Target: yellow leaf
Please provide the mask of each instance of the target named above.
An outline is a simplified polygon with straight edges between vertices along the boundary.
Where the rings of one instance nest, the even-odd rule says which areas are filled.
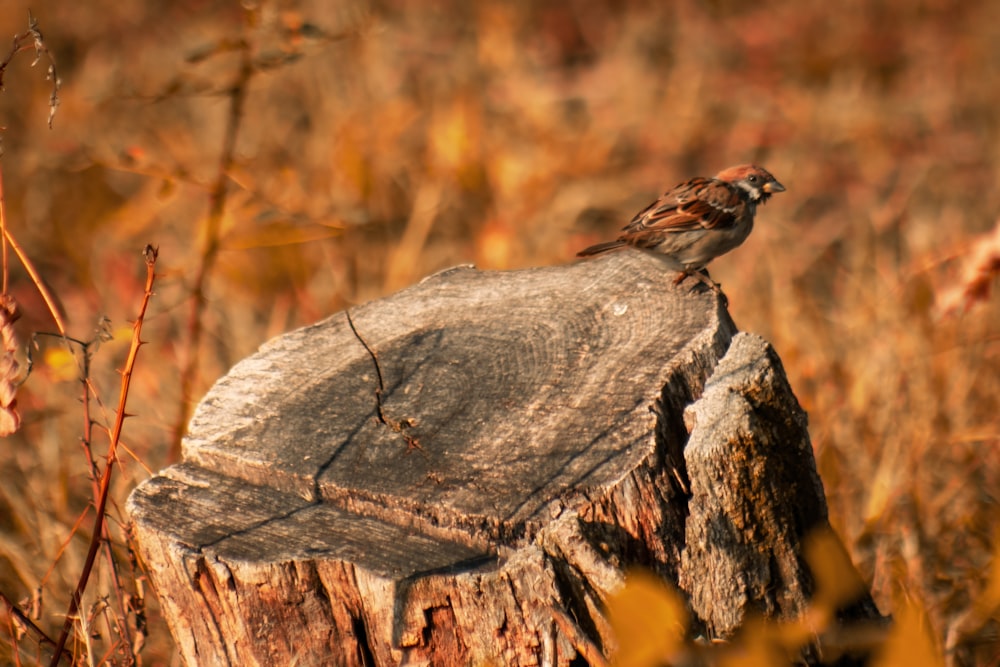
[[[843,606],[856,600],[868,590],[853,565],[841,541],[829,527],[815,530],[808,535],[804,544],[804,554],[816,583],[816,590],[813,602],[814,606],[822,610],[831,620],[835,611]]]
[[[450,173],[460,176],[480,162],[481,111],[472,98],[461,96],[453,100],[449,106],[436,108],[428,131],[431,163],[445,173]]]
[[[477,235],[475,241],[475,262],[478,267],[486,269],[509,269],[515,249],[515,241],[514,236],[516,232],[510,225],[499,219],[492,219],[483,226]]]
[[[893,488],[890,481],[887,479],[891,474],[887,468],[880,468],[877,475],[870,485],[870,491],[863,515],[864,521],[866,526],[870,526],[883,515],[888,505]]]
[[[129,343],[131,340],[133,332],[133,328],[131,324],[124,324],[112,329],[111,334],[112,338],[110,339],[115,343]]]
[[[276,220],[268,223],[248,225],[233,230],[226,235],[222,243],[223,248],[227,250],[243,250],[260,247],[275,247],[307,243],[332,237],[341,234],[341,229],[335,226],[330,226],[315,224],[301,224],[286,220]]]
[[[609,619],[619,647],[614,662],[619,667],[654,667],[662,664],[682,646],[688,622],[685,605],[679,594],[653,574],[641,571],[632,571],[627,575],[625,587],[609,598],[607,605]]]
[[[943,667],[944,663],[931,635],[929,624],[923,611],[919,606],[912,604],[904,604],[894,616],[894,623],[887,640],[873,663],[873,667]]]
[[[750,619],[740,632],[739,639],[719,654],[718,663],[719,667],[775,667],[790,666],[791,662],[781,648],[781,644],[775,636],[775,629],[761,619]]]
[[[78,380],[80,371],[75,356],[63,346],[54,346],[45,350],[44,355],[44,363],[52,375],[55,380],[60,381]]]

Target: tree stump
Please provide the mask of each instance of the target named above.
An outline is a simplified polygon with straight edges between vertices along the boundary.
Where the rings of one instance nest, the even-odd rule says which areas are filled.
[[[674,286],[675,275],[651,254],[626,251],[570,265],[508,272],[483,272],[464,266],[437,274],[408,289],[274,339],[220,380],[200,403],[184,444],[184,460],[137,487],[128,501],[139,549],[185,663],[220,665],[570,664],[583,639],[605,650],[611,640],[600,609],[604,596],[620,587],[626,568],[642,565],[678,586],[689,601],[697,633],[729,636],[751,612],[786,619],[802,613],[814,584],[802,561],[800,541],[809,529],[827,524],[827,511],[802,412],[773,350],[757,336],[738,334],[721,298],[692,278]]]

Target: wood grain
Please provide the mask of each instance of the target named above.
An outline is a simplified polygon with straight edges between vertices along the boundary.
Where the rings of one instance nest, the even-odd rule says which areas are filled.
[[[234,367],[199,404],[184,444],[184,461],[141,485],[129,499],[138,545],[187,664],[569,664],[580,645],[607,651],[613,642],[600,609],[604,597],[621,585],[628,567],[644,566],[680,586],[691,602],[698,630],[727,637],[752,608],[790,616],[804,608],[812,586],[798,551],[805,531],[826,521],[825,502],[801,413],[774,352],[761,339],[738,334],[721,300],[697,280],[674,286],[674,275],[655,256],[629,250],[577,264],[509,272],[482,272],[466,266],[437,274],[406,290],[277,338]],[[752,546],[737,552],[718,551],[719,539]],[[765,565],[782,576],[764,581],[754,573]],[[579,623],[574,633],[559,629],[568,617]]]

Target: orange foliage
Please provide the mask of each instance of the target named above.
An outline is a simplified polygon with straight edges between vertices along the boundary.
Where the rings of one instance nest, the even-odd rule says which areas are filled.
[[[128,436],[131,447],[152,470],[165,465],[181,402],[179,376],[188,350],[190,291],[210,228],[208,196],[219,168],[230,93],[245,52],[254,59],[225,186],[218,255],[207,278],[194,397],[270,336],[411,283],[432,272],[471,260],[497,270],[569,262],[578,248],[611,235],[663,189],[692,176],[750,160],[764,164],[789,190],[759,213],[757,227],[745,245],[712,265],[741,327],[772,341],[809,416],[833,524],[884,613],[900,612],[898,591],[925,602],[929,636],[966,664],[995,662],[996,613],[988,577],[1000,504],[1000,306],[995,288],[1000,128],[994,66],[1000,59],[1000,3],[891,0],[840,4],[832,21],[830,2],[496,2],[340,2],[322,10],[309,2],[127,2],[45,3],[11,0],[0,9],[0,35],[22,32],[31,5],[63,79],[53,129],[48,129],[51,84],[27,56],[6,69],[0,101],[5,224],[33,262],[39,281],[12,260],[9,290],[19,307],[18,341],[63,326],[70,336],[89,341],[103,314],[119,329],[133,316],[144,286],[139,251],[147,242],[160,246],[157,292],[143,330],[149,345],[133,379]],[[30,597],[90,496],[88,470],[77,465],[82,431],[77,382],[56,383],[61,343],[45,337],[35,359],[45,368],[16,388],[21,429],[0,447],[5,480],[1,503],[0,588]],[[52,570],[44,626],[53,627],[75,581],[79,552]],[[127,349],[111,340],[93,357],[92,384],[111,392]],[[152,617],[148,662],[169,662],[170,640]],[[126,459],[112,494],[119,504],[145,472]],[[114,419],[112,408],[95,403],[94,421],[107,427]]]

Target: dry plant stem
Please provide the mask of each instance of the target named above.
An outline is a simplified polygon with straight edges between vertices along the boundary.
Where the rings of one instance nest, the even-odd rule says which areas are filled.
[[[240,42],[241,66],[235,81],[229,89],[230,104],[220,162],[210,197],[210,207],[205,227],[205,240],[200,263],[191,290],[192,303],[188,323],[187,358],[181,374],[179,413],[175,424],[171,452],[171,457],[176,459],[180,451],[180,443],[190,416],[192,396],[199,369],[201,340],[204,332],[203,314],[207,303],[207,284],[217,258],[220,244],[219,235],[227,197],[227,186],[230,170],[234,161],[235,147],[248,87],[254,72],[250,45],[246,42]]]
[[[0,235],[2,235],[2,276],[2,294],[7,304],[13,303],[12,299],[8,300],[9,260],[8,244],[14,250],[46,304],[66,345],[67,349],[71,348],[65,335],[67,330],[54,298],[42,280],[39,273],[30,259],[7,228],[3,187],[3,171],[0,167]],[[16,411],[10,408],[7,412],[12,412],[15,419],[17,419]],[[5,67],[9,59],[1,65]]]
[[[21,664],[19,651],[18,636],[19,632],[14,628],[14,617],[8,614],[7,619],[7,630],[9,638],[10,638],[9,643],[11,647],[11,651],[16,667],[20,667]]]
[[[89,504],[79,515],[68,532],[66,537],[60,545],[54,559],[50,564],[48,569],[40,580],[39,587],[45,586],[72,540],[83,523],[90,511]],[[96,503],[96,493],[94,502]]]
[[[54,648],[57,643],[53,640],[10,600],[2,593],[0,593],[0,604],[21,629],[34,637],[39,643]],[[67,651],[63,651],[62,656],[69,659],[72,663],[72,655]],[[12,644],[14,656],[18,656],[16,645],[14,645],[14,637],[12,634]],[[54,664],[58,662],[54,658]]]
[[[133,328],[132,340],[128,356],[121,374],[121,383],[117,413],[111,433],[106,465],[102,477],[94,527],[89,548],[77,587],[72,595],[62,631],[58,640],[51,666],[56,667],[70,633],[89,579],[102,538],[111,479],[116,459],[116,452],[125,419],[128,416],[125,409],[132,375],[139,349],[143,343],[141,339],[141,330],[146,310],[152,293],[157,255],[157,249],[147,245],[144,251],[147,273],[144,295]]]
[[[0,167],[0,236],[2,236],[2,266],[0,266],[0,271],[2,271],[2,290],[0,294],[8,294],[9,270],[9,257],[7,233],[4,196],[3,187],[3,171]]]
[[[58,93],[61,83],[58,76],[54,59],[45,44],[36,19],[29,11],[29,26],[27,31],[15,35],[9,53],[0,64],[0,90],[3,90],[3,76],[7,67],[19,52],[33,48],[36,54],[32,67],[44,57],[48,60],[49,66],[47,73],[47,78],[52,81],[52,90],[50,94],[48,125],[50,129],[59,103]]]
[[[65,338],[67,329],[65,322],[60,314],[54,298],[48,290],[30,259],[5,226],[3,230],[4,237],[19,259],[45,302],[53,318],[61,336]]]
[[[100,498],[100,488],[98,484],[98,470],[91,447],[93,433],[90,409],[91,388],[89,375],[91,356],[90,346],[93,341],[83,344],[83,374],[81,378],[84,427],[81,443],[88,463],[92,488],[93,501],[96,506]],[[118,607],[118,615],[115,622],[118,636],[122,638],[125,646],[131,650],[131,635],[128,628],[126,607],[121,592],[125,590],[121,581],[111,544],[110,533],[106,516],[101,514],[101,543],[107,561],[113,589],[119,594],[115,596]],[[114,636],[109,632],[109,637]]]

